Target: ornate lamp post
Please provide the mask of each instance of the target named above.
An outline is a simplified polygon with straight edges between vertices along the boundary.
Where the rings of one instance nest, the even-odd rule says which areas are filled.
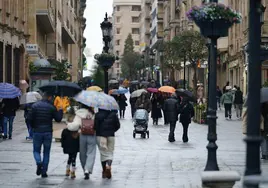
[[[151,68],[150,66],[151,70],[151,79],[153,79],[153,74],[154,76],[153,71],[154,71],[153,68],[155,56],[155,52],[154,54],[153,50],[150,50],[150,54],[149,54],[151,62]]]
[[[109,45],[111,41],[112,23],[108,21],[108,16],[106,12],[104,20],[100,25],[102,30],[104,46],[103,49],[103,54],[101,55],[105,56],[104,53],[106,54],[106,57],[110,56],[109,55]],[[102,65],[103,71],[104,69],[105,83],[105,87],[104,89],[105,93],[108,93],[108,71],[114,63],[115,59],[113,55],[110,55],[111,58],[102,58],[98,62],[101,67]]]

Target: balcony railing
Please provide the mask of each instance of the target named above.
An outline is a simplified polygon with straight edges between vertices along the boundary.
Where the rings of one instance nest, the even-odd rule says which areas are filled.
[[[69,21],[67,20],[68,21],[64,21],[62,25],[62,41],[67,44],[75,44],[75,42],[76,42],[74,37],[70,29],[69,30],[70,25],[69,24],[69,28],[67,25],[68,23],[70,24]]]

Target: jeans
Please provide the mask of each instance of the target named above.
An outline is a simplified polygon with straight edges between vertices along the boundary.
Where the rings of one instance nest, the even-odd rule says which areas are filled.
[[[217,97],[217,100],[218,108],[221,109],[221,102],[219,97]]]
[[[232,104],[228,104],[226,103],[224,104],[225,112],[225,118],[229,118],[227,117],[231,118],[232,116]]]
[[[12,137],[13,125],[13,123],[15,116],[4,116],[3,127],[4,136],[7,136],[8,123],[9,121],[9,132],[8,130],[9,137]]]
[[[52,133],[50,132],[46,132],[48,133],[33,133],[33,152],[34,158],[36,162],[37,166],[38,164],[42,164],[43,169],[42,173],[44,174],[47,172],[48,168],[49,161],[50,157],[50,153],[52,140]],[[42,162],[41,155],[41,150],[43,144],[43,160]]]
[[[242,114],[242,112],[243,104],[235,104],[235,106],[237,118],[241,118]]]
[[[176,126],[176,121],[171,121],[170,123],[170,127],[169,140],[175,140],[175,135],[174,134]]]
[[[26,125],[28,130],[29,138],[32,138],[33,136],[32,128],[29,122],[28,121],[24,121],[26,122]]]
[[[0,134],[2,134],[3,132],[3,116],[0,115]],[[2,135],[0,135],[0,136],[1,136]]]

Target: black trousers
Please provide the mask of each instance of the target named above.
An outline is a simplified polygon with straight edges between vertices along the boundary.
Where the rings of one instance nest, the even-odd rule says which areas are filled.
[[[77,153],[71,153],[70,155],[69,153],[69,157],[67,163],[67,164],[72,166],[73,167],[77,166],[76,165],[76,163]]]
[[[188,131],[189,123],[182,123],[183,129],[183,135],[188,136]]]
[[[175,139],[173,138],[175,137],[174,134],[176,126],[176,121],[171,121],[170,124],[170,129],[169,138]]]
[[[162,109],[164,118],[164,124],[167,124],[167,119],[165,111]]]
[[[136,111],[135,107],[133,106],[135,105],[131,105],[131,110],[132,118],[133,118]]]
[[[224,104],[225,112],[225,118],[229,118],[227,117],[231,118],[232,114],[232,104]]]
[[[120,118],[123,117],[124,119],[125,115],[125,109],[120,109]]]

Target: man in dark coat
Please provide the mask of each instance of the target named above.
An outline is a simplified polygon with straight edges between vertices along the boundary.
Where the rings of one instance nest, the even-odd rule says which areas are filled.
[[[188,129],[190,122],[191,124],[191,119],[194,115],[194,109],[192,104],[190,104],[189,100],[187,98],[183,98],[183,100],[180,107],[180,121],[183,127],[183,134],[182,139],[184,143],[188,142]]]
[[[235,92],[234,103],[236,111],[237,118],[240,119],[242,117],[242,113],[243,103],[244,102],[243,99],[243,93],[240,89],[240,87],[237,87],[237,91]]]
[[[170,131],[168,141],[171,142],[175,142],[175,138],[174,133],[176,126],[176,122],[178,121],[179,107],[179,103],[175,94],[174,94],[164,102],[164,108],[163,108],[165,112],[167,120],[167,124],[168,122],[170,125]]]
[[[42,179],[47,177],[47,173],[49,162],[50,156],[50,152],[52,140],[53,124],[53,120],[54,118],[56,122],[60,122],[62,119],[63,113],[62,108],[58,111],[51,101],[53,97],[45,93],[43,97],[43,100],[39,101],[32,105],[32,109],[28,112],[28,120],[33,129],[33,152],[37,167],[36,175],[42,175]],[[41,158],[41,149],[43,145],[44,154],[43,155],[43,161]]]

